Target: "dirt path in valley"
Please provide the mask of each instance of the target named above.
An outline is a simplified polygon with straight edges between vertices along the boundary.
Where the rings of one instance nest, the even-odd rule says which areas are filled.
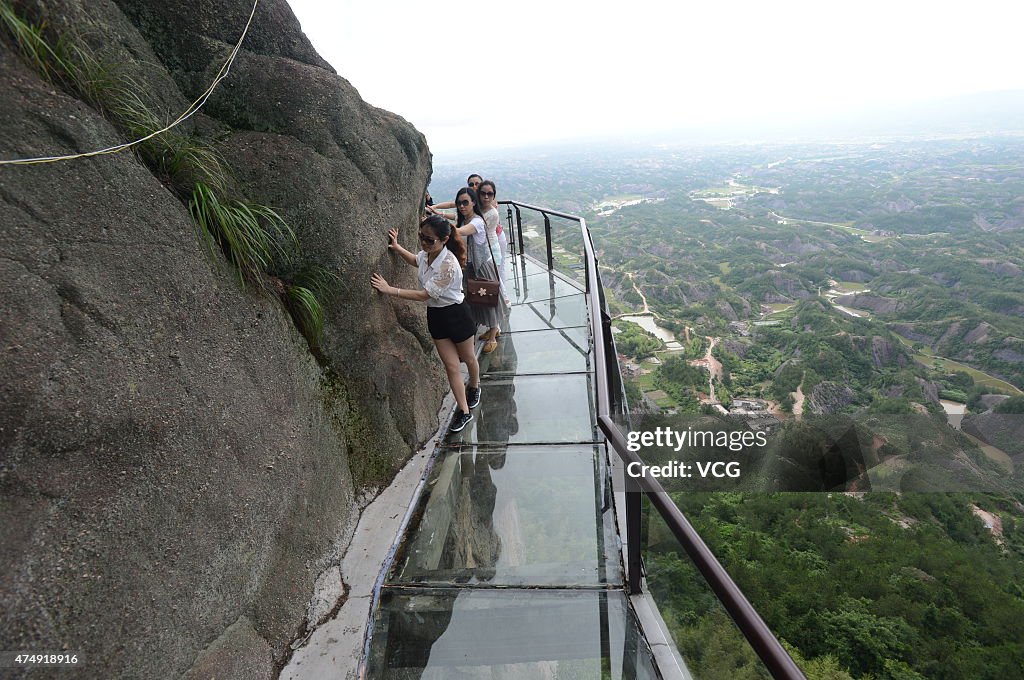
[[[805,396],[802,391],[803,375],[801,381],[795,392],[791,393],[794,400],[792,411],[795,418],[799,419],[802,417],[804,401],[805,401]]]

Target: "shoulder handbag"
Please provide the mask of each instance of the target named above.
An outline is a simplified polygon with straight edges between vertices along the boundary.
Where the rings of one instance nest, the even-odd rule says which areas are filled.
[[[496,307],[500,298],[500,282],[496,280],[491,280],[477,277],[475,262],[471,262],[472,271],[467,271],[466,284],[466,298],[470,304],[491,307]],[[485,225],[485,235],[488,241],[488,252],[491,252],[490,240]]]

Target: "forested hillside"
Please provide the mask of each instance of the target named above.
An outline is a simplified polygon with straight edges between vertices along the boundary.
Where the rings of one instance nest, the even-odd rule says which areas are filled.
[[[1024,452],[1018,402],[1024,382],[1024,140],[1015,135],[956,139],[874,140],[860,143],[585,150],[518,158],[469,169],[497,179],[502,196],[581,214],[593,233],[615,320],[616,341],[627,375],[635,428],[748,428],[772,433],[766,450],[738,453],[745,475],[729,483],[668,483],[674,497],[767,621],[792,649],[810,678],[1024,678]],[[678,545],[653,518],[647,535],[650,580],[684,656],[701,678],[763,677],[726,616],[714,608]],[[572,263],[573,236],[555,231],[559,262]],[[708,451],[648,451],[659,460],[693,459]],[[527,249],[542,247],[540,222],[530,216]],[[638,323],[660,325],[658,338]],[[449,177],[440,169],[433,185]]]

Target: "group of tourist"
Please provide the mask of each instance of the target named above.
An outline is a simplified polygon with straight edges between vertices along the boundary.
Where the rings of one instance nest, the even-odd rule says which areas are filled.
[[[508,259],[508,240],[499,218],[495,183],[474,173],[467,178],[467,186],[459,189],[453,202],[433,204],[427,194],[424,216],[419,223],[420,250],[414,254],[399,244],[397,228],[389,230],[389,249],[410,265],[417,266],[421,290],[402,289],[392,286],[378,273],[371,275],[371,284],[377,291],[400,298],[426,302],[428,328],[444,367],[458,407],[449,428],[451,432],[459,432],[473,420],[472,410],[480,404],[481,392],[475,345],[478,328],[486,328],[479,338],[483,343],[482,351],[489,354],[497,348],[501,325],[509,310],[510,303],[506,290]],[[499,282],[500,299],[496,305],[468,304],[464,288],[467,267],[473,278]],[[468,384],[463,385],[460,364],[466,363],[469,375]],[[441,211],[455,207],[454,216]]]

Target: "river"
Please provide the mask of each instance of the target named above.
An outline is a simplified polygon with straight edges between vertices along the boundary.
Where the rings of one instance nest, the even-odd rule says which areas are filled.
[[[617,318],[636,323],[646,331],[665,342],[667,350],[679,351],[683,349],[682,345],[678,341],[672,332],[657,325],[653,315],[638,315],[624,315]]]
[[[952,401],[945,399],[940,399],[940,403],[946,413],[948,422],[955,430],[960,430],[962,421],[966,411],[966,405],[962,403]]]

